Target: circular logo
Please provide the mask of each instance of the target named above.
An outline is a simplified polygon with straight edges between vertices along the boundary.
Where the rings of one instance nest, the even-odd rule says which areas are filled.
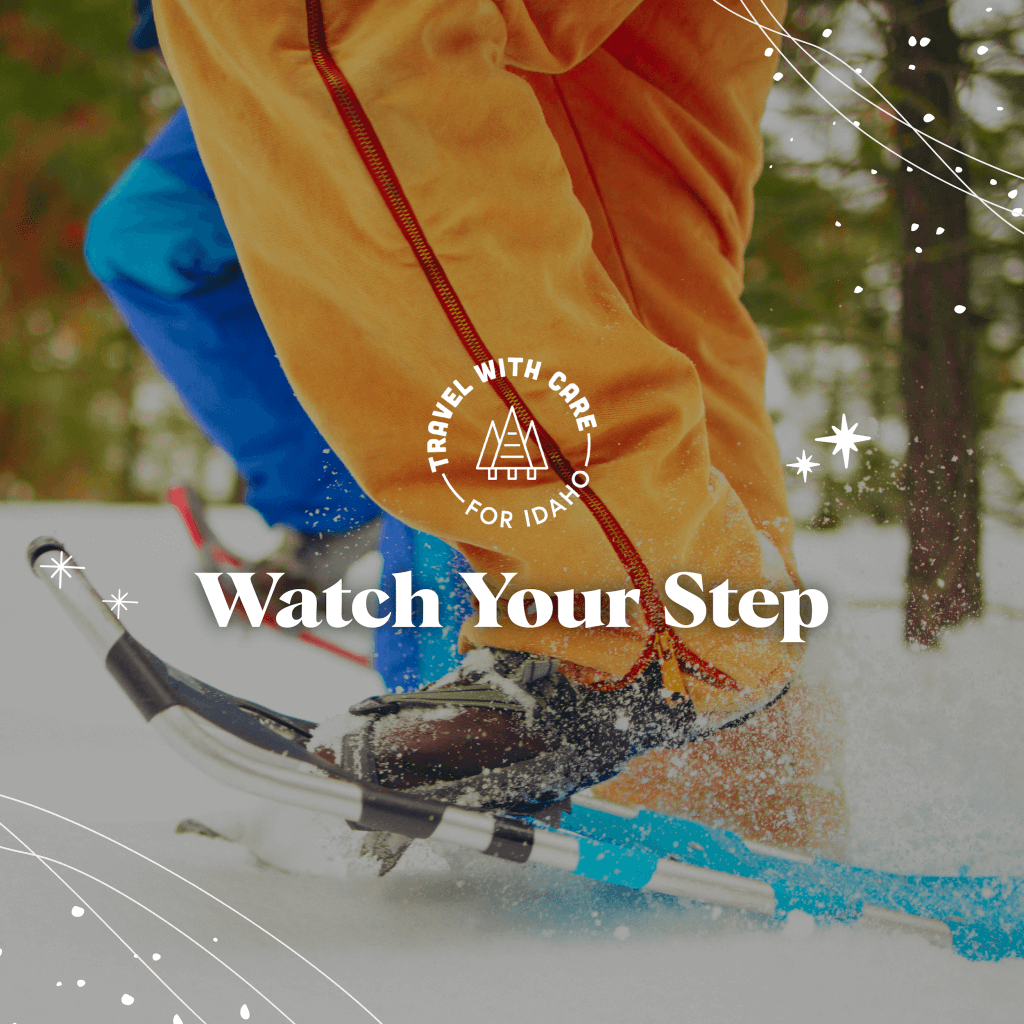
[[[506,356],[473,366],[480,383],[465,385],[456,379],[440,396],[429,420],[427,449],[430,472],[439,476],[466,515],[477,515],[483,524],[498,529],[534,529],[554,521],[577,503],[579,491],[588,485],[593,433],[598,420],[580,386],[560,370],[543,377],[541,360]],[[475,466],[480,488],[457,490],[447,475],[449,434],[466,402],[472,402],[480,387],[504,378],[515,388],[517,379],[538,381],[546,379],[551,396],[573,422],[577,431],[586,434],[586,455],[583,468],[575,471],[567,485],[552,468],[540,441],[535,420],[525,425],[511,406],[502,420],[492,418],[481,441]],[[487,499],[487,482],[502,482],[500,505],[512,504],[508,484],[542,483],[550,479],[551,493],[532,506],[517,503],[517,508],[499,507]],[[537,501],[537,488],[531,488],[531,501]]]

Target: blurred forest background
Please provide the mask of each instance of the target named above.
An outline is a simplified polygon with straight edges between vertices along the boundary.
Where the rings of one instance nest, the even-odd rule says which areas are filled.
[[[82,254],[87,218],[102,196],[179,105],[179,96],[157,55],[132,52],[127,41],[133,27],[132,0],[0,0],[0,500],[37,499],[156,500],[171,481],[196,482],[210,499],[223,499],[236,494],[234,470],[228,458],[211,447],[190,421],[176,397],[132,339],[86,269]]]
[[[781,66],[765,120],[766,155],[747,267],[746,303],[772,351],[768,393],[784,463],[808,451],[820,465],[806,483],[787,470],[797,522],[815,528],[833,528],[852,516],[870,516],[879,522],[907,522],[915,438],[924,453],[918,460],[918,484],[928,484],[927,445],[945,473],[949,462],[968,465],[967,476],[942,484],[982,510],[1024,527],[1024,257],[1019,174],[1024,173],[1024,19],[1019,0],[825,1],[791,4]],[[0,0],[0,499],[156,500],[171,482],[194,482],[208,498],[224,500],[240,493],[231,463],[202,437],[89,277],[81,253],[87,218],[106,190],[172,113],[180,99],[159,59],[130,51],[131,0]],[[920,353],[942,372],[967,390],[962,407],[945,413],[923,404],[907,371]],[[845,415],[871,438],[845,468],[817,438]],[[920,437],[921,407],[932,420],[957,420],[957,436],[936,442]],[[888,102],[941,142],[929,147],[887,113]],[[952,617],[976,613],[981,597],[966,595]],[[913,191],[905,174],[916,145],[920,158]],[[930,272],[932,303],[926,311],[917,302]],[[929,205],[917,228],[911,223],[918,200]],[[933,337],[946,347],[927,354]],[[759,2],[748,8],[768,20]],[[959,523],[971,510],[949,513]]]

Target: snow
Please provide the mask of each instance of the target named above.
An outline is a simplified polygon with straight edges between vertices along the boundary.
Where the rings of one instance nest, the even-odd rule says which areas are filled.
[[[45,589],[29,577],[23,550],[31,538],[47,532],[63,539],[104,597],[121,589],[140,602],[121,614],[139,640],[190,674],[275,708],[319,720],[380,689],[372,673],[269,631],[214,625],[196,582],[189,542],[173,510],[154,506],[0,503],[0,648],[4,653],[0,731],[0,845],[22,853],[0,852],[0,1024],[131,1021],[372,1021],[343,987],[385,1024],[538,1020],[569,1024],[627,1020],[725,1022],[1018,1022],[1024,987],[1024,963],[972,963],[914,937],[843,926],[823,927],[802,914],[770,927],[752,916],[622,890],[544,869],[518,867],[456,849],[416,842],[393,873],[379,880],[356,855],[360,838],[338,822],[242,797],[201,775],[164,747],[117,688]],[[845,783],[852,808],[852,859],[893,869],[1024,873],[1024,703],[1020,699],[1020,653],[1024,648],[1024,537],[990,521],[983,546],[988,615],[948,636],[940,651],[910,651],[900,641],[901,575],[906,543],[900,530],[859,523],[832,533],[801,534],[797,547],[805,582],[829,594],[831,617],[808,644],[806,671],[829,679],[843,699],[846,719]],[[274,540],[247,509],[215,510],[214,523],[251,555]],[[195,818],[239,839],[236,843],[173,833],[178,819]],[[146,859],[54,815],[87,825],[151,859]],[[70,889],[22,846],[70,866],[52,865]]]

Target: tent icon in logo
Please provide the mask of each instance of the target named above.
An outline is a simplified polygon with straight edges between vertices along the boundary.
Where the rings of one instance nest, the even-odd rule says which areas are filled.
[[[535,421],[530,423],[528,430],[524,433],[514,409],[510,409],[500,435],[495,422],[491,421],[478,461],[476,469],[487,471],[489,480],[496,480],[500,471],[506,473],[507,481],[516,481],[519,472],[525,472],[528,481],[536,480],[538,470],[548,470],[548,463],[540,444]]]

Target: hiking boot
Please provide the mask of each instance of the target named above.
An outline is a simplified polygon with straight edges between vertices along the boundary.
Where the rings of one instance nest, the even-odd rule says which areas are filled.
[[[566,677],[582,675],[577,668],[537,655],[484,647],[466,653],[458,670],[419,691],[372,697],[352,707],[349,714],[324,722],[315,732],[309,746],[359,779],[472,807],[526,809],[554,804],[619,772],[632,757],[649,750],[678,747],[740,721],[783,696],[786,683],[756,696],[738,689],[729,709],[698,715],[688,695],[664,687],[660,662],[652,660],[626,687],[597,690]]]

